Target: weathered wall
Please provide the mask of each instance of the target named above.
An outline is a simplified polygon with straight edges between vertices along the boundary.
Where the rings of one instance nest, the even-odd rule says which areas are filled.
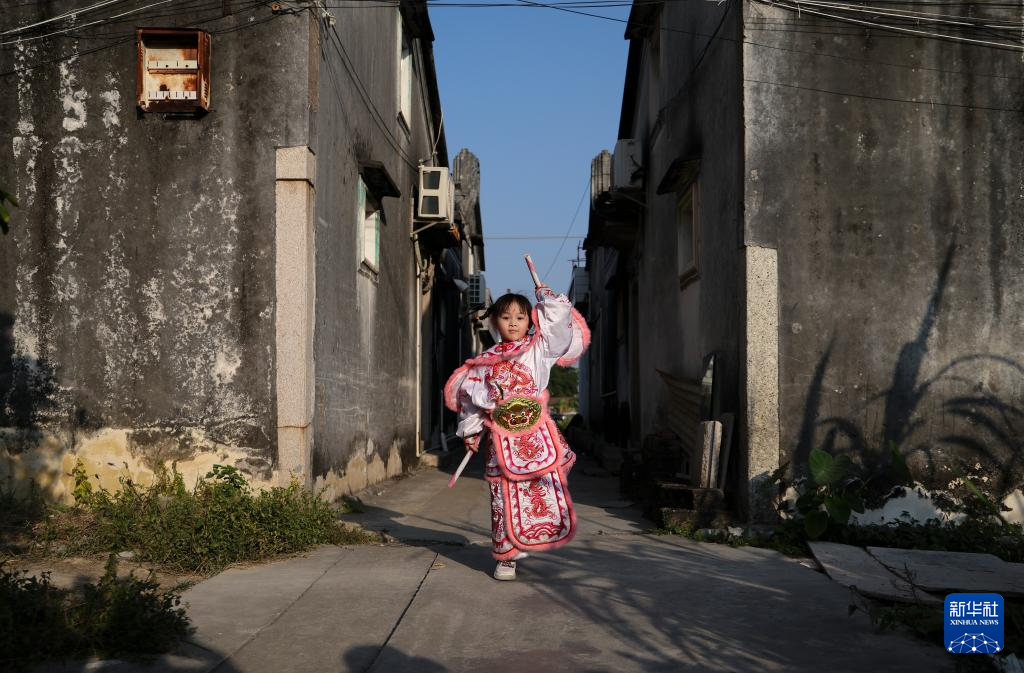
[[[413,118],[408,130],[398,119],[398,10],[394,6],[339,13],[336,27],[321,25],[316,150],[318,161],[315,357],[316,371],[313,469],[317,487],[327,487],[330,495],[350,493],[409,468],[416,458],[416,331],[421,326],[416,311],[416,266],[410,234],[417,159],[429,160],[437,123],[428,116],[423,51],[414,55]],[[362,266],[356,219],[357,182],[360,160],[382,161],[400,190],[401,198],[383,198],[385,221],[380,233],[380,270],[376,274]],[[429,344],[424,344],[424,366],[429,366]],[[357,93],[365,84],[366,97]]]
[[[740,241],[741,202],[740,165],[742,136],[740,119],[739,52],[734,41],[718,40],[711,44],[695,72],[694,67],[708,40],[670,29],[684,27],[699,34],[711,35],[719,24],[724,7],[703,3],[664,3],[660,21],[660,47],[652,51],[649,38],[645,47],[632,136],[646,139],[646,216],[632,259],[636,274],[633,294],[639,301],[634,317],[636,329],[633,419],[638,439],[664,429],[667,391],[655,368],[683,378],[699,379],[704,356],[716,351],[722,411],[738,412],[742,302],[742,275]],[[700,161],[696,222],[699,229],[699,278],[680,289],[677,255],[676,192],[657,196],[656,190],[674,159],[696,156]],[[720,28],[721,35],[737,35],[740,15],[734,7]]]
[[[187,25],[215,31],[212,49],[212,112],[195,120],[135,113],[135,40],[86,54],[99,44],[92,32],[133,35],[133,23],[82,28],[81,37],[31,43],[0,51],[5,93],[0,99],[0,136],[13,160],[0,164],[0,184],[14,188],[20,201],[10,235],[0,238],[0,419],[4,446],[0,477],[36,477],[56,498],[66,494],[64,473],[78,456],[110,487],[125,470],[145,481],[155,463],[176,459],[188,477],[203,473],[215,462],[237,465],[260,479],[270,479],[275,460],[274,356],[274,147],[307,144],[305,98],[307,21],[301,17],[271,17],[266,9],[224,17],[180,10],[160,18],[138,17],[144,25]],[[0,26],[5,29],[64,12],[77,3],[66,1],[22,6],[4,11]]]
[[[757,4],[746,4],[748,41],[744,49],[746,144],[746,241],[779,250],[781,458],[804,463],[812,446],[851,452],[870,466],[882,462],[890,441],[901,447],[917,477],[930,488],[957,487],[951,469],[961,458],[988,491],[1004,494],[1020,484],[1024,407],[1024,363],[1020,350],[1020,326],[1024,320],[1024,227],[1024,122],[1019,111],[1024,94],[1020,54],[845,26],[840,30],[803,16],[804,32],[791,32],[795,14]],[[1020,8],[1002,14],[1020,22]],[[943,11],[968,11],[952,3]]]

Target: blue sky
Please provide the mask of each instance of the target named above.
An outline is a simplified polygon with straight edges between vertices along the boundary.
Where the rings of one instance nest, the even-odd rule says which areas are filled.
[[[556,257],[560,240],[491,240],[490,235],[521,235],[564,236],[589,182],[590,160],[604,148],[612,150],[616,139],[628,44],[623,37],[625,24],[540,8],[468,8],[436,6],[429,9],[436,40],[434,46],[448,146],[452,158],[464,146],[479,157],[481,165],[481,204],[484,228],[487,283],[496,299],[509,288],[521,292],[533,290],[522,254],[530,253],[541,276],[554,264],[545,282],[557,291],[568,290],[571,263],[581,239],[568,239]],[[570,234],[584,237],[587,227],[588,203],[585,199]],[[626,19],[628,6],[585,11]]]

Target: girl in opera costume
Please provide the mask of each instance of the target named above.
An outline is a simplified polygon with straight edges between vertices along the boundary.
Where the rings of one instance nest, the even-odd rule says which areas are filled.
[[[585,322],[565,295],[557,294],[538,281],[535,275],[537,304],[533,310],[526,296],[507,293],[494,302],[485,315],[502,340],[455,371],[445,386],[445,404],[460,415],[457,435],[462,437],[468,451],[477,452],[484,438],[485,478],[491,490],[493,556],[498,562],[493,576],[499,580],[515,580],[516,561],[531,553],[557,548],[571,541],[576,531],[576,516],[567,487],[567,474],[576,459],[548,411],[548,383],[552,365],[572,366],[589,346],[590,335]]]

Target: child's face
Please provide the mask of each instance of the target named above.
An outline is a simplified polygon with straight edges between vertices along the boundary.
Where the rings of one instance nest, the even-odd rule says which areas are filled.
[[[523,311],[523,309],[513,302],[501,314],[496,316],[496,321],[497,329],[503,341],[514,341],[522,338],[527,335],[529,324],[529,315]]]

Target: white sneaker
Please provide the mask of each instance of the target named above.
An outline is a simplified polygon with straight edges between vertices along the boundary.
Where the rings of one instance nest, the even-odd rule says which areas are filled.
[[[498,580],[515,580],[515,570],[516,564],[514,560],[512,561],[499,561],[493,574],[494,578]]]

